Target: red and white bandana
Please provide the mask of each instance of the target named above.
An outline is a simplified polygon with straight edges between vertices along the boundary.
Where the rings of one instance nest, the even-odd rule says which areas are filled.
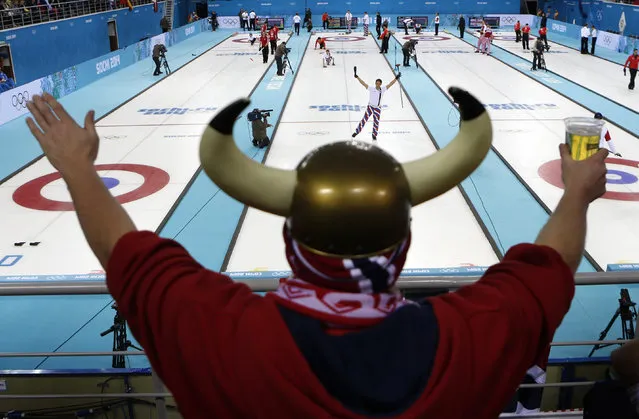
[[[394,249],[381,255],[355,259],[339,258],[316,255],[295,242],[285,226],[284,231],[287,259],[293,271],[291,278],[281,280],[278,289],[271,294],[277,298],[279,303],[291,309],[321,320],[337,325],[352,326],[365,326],[376,324],[397,309],[414,303],[405,299],[399,291],[392,290],[403,268],[410,242],[410,236]]]

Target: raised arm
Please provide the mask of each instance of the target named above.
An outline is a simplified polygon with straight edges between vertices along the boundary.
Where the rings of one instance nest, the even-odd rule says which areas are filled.
[[[583,256],[586,234],[586,214],[590,203],[605,193],[606,175],[605,159],[608,154],[607,150],[603,149],[593,156],[583,161],[574,161],[567,146],[561,144],[562,176],[564,183],[564,193],[557,206],[547,223],[541,231],[535,243],[553,248],[564,260],[575,274]]]
[[[355,76],[358,81],[359,81],[361,85],[365,87],[367,90],[369,86],[358,77],[360,76]]]
[[[388,89],[395,84],[397,80],[401,77],[401,73],[396,74],[398,75],[385,87]]]

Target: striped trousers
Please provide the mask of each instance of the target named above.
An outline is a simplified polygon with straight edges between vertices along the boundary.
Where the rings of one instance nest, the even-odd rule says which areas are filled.
[[[359,134],[365,125],[371,115],[373,115],[373,129],[372,133],[373,137],[377,137],[378,133],[380,116],[381,114],[381,108],[377,108],[370,105],[368,105],[365,113],[363,117],[355,131],[356,134]]]

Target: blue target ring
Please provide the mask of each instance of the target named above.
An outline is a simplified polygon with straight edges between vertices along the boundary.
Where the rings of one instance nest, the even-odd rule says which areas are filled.
[[[108,189],[111,189],[120,184],[120,182],[118,179],[109,177],[103,177],[101,178],[103,182]]]
[[[545,163],[540,166],[538,170],[540,177],[550,184],[558,188],[564,188],[561,172],[561,159],[556,159]],[[608,169],[607,172],[608,175],[606,180],[608,184],[631,184],[639,181],[638,177],[631,173],[625,171],[613,169]],[[608,191],[600,198],[621,201],[639,201],[639,192],[625,191]],[[605,161],[609,164],[631,167],[636,170],[639,165],[639,161],[623,159],[608,159]]]
[[[608,170],[607,173],[608,176],[612,175],[614,178],[607,177],[607,183],[612,184],[631,184],[636,183],[639,179],[638,177],[630,173],[618,170]]]

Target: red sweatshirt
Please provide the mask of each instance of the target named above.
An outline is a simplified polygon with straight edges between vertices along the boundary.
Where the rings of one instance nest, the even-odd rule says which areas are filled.
[[[200,266],[180,244],[148,232],[132,232],[121,238],[114,249],[107,268],[107,284],[134,336],[144,348],[152,366],[174,396],[184,419],[201,418],[325,418],[358,419],[364,417],[347,409],[324,388],[300,351],[274,297],[254,294],[248,287]],[[392,418],[495,419],[511,398],[528,369],[547,354],[548,345],[570,306],[575,287],[572,273],[555,251],[546,247],[524,244],[510,249],[502,262],[490,268],[479,281],[456,292],[429,299],[437,322],[436,350],[426,386],[408,408]],[[405,340],[394,344],[410,346],[417,331],[410,329]]]
[[[524,26],[522,30],[522,32],[526,34],[530,33],[531,28],[529,27],[531,26]]]
[[[635,56],[636,55],[632,55],[630,56],[629,56],[625,64],[624,63],[624,68],[628,67],[631,69],[635,69],[635,70],[639,69],[639,55]]]
[[[514,29],[515,31],[519,31],[521,29],[521,25],[518,21],[516,24],[515,22]]]
[[[545,27],[543,27],[539,29],[539,35],[542,36],[546,36],[547,34],[547,28]]]

